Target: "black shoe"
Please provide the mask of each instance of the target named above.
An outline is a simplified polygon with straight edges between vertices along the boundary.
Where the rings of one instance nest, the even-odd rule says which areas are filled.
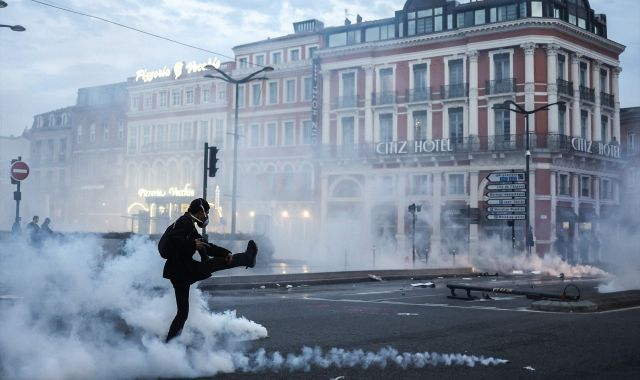
[[[256,259],[258,251],[258,249],[256,243],[252,240],[250,240],[247,245],[247,247],[245,253],[249,255],[250,259],[250,263],[251,264],[247,265],[245,269],[254,267],[256,263]]]

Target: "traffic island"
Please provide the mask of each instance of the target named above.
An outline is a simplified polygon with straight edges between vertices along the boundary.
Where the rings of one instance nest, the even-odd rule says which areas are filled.
[[[588,300],[572,301],[565,301],[543,300],[534,302],[530,305],[530,309],[538,311],[555,312],[581,313],[588,312],[599,312],[640,306],[640,290],[627,290],[627,291],[593,294]]]

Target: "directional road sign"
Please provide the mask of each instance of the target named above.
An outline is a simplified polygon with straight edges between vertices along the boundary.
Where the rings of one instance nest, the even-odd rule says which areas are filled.
[[[499,192],[501,191],[496,191],[498,192],[488,192],[487,195],[490,198],[500,198],[519,197],[525,197],[527,193],[523,192],[505,191]]]
[[[503,184],[489,184],[487,187],[488,190],[522,190],[526,188],[525,183],[505,183]]]
[[[17,161],[12,163],[10,171],[11,178],[16,181],[21,181],[27,178],[29,173],[29,167],[25,162],[21,161]]]
[[[491,213],[516,213],[525,212],[525,207],[518,207],[504,206],[506,207],[500,206],[495,206],[493,207],[489,207],[488,206],[487,211]]]
[[[492,220],[525,220],[525,215],[523,214],[487,214],[487,219]]]
[[[491,172],[486,178],[491,182],[509,183],[510,182],[525,182],[525,172]]]
[[[526,204],[526,200],[525,198],[521,198],[505,199],[495,198],[497,199],[491,199],[487,200],[487,204],[490,205],[524,205]]]

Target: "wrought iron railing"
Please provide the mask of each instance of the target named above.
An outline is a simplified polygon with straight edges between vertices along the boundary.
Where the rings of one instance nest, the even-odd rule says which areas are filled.
[[[580,94],[580,98],[581,100],[585,100],[591,102],[595,102],[595,90],[584,86],[580,86],[579,88]]]
[[[342,96],[336,97],[335,101],[334,108],[340,109],[341,108],[353,108],[358,107],[359,99],[360,98],[356,95],[351,95],[347,96]]]
[[[445,85],[441,86],[441,97],[444,99],[450,99],[468,97],[468,83],[463,83],[461,84],[455,84]]]
[[[516,92],[516,82],[515,78],[503,78],[505,79],[487,80],[485,84],[485,90],[487,95],[501,94],[510,93]]]
[[[432,92],[431,87],[426,87],[424,88],[417,88],[406,90],[406,101],[410,103],[415,102],[419,102],[430,101],[432,98]]]
[[[606,106],[612,108],[614,108],[615,104],[615,99],[614,95],[603,92],[600,92],[600,97],[601,105]]]
[[[196,143],[195,139],[191,140],[169,141],[161,142],[157,142],[140,145],[139,152],[143,153],[146,152],[160,152],[169,151],[190,150],[194,150],[196,147]]]
[[[562,79],[558,79],[557,81],[558,93],[564,95],[571,97],[574,95],[573,92],[573,82],[564,80]]]
[[[372,105],[378,105],[395,104],[396,102],[396,92],[392,91],[389,91],[385,92],[381,92],[373,93],[372,100]]]

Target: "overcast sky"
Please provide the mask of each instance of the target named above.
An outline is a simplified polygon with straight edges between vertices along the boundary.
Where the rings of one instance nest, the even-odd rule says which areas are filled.
[[[28,29],[24,32],[14,32],[6,28],[0,28],[0,136],[20,135],[25,127],[31,127],[33,115],[74,105],[78,88],[124,81],[139,69],[157,69],[181,60],[203,62],[210,58],[218,58],[223,61],[233,59],[232,46],[292,33],[294,22],[317,17],[329,27],[343,24],[346,8],[352,19],[359,13],[365,21],[395,16],[394,11],[402,8],[406,1],[392,0],[332,0],[318,1],[296,0],[281,1],[273,0],[125,0],[111,1],[79,0],[41,0],[47,3],[94,15],[218,53],[217,55],[186,47],[107,23],[50,7],[31,0],[5,0],[9,6],[0,10],[0,24],[20,24]],[[609,27],[608,38],[627,46],[621,58],[623,70],[620,81],[622,107],[640,106],[640,35],[637,24],[640,13],[640,0],[591,0],[590,4],[597,13],[606,13]]]

